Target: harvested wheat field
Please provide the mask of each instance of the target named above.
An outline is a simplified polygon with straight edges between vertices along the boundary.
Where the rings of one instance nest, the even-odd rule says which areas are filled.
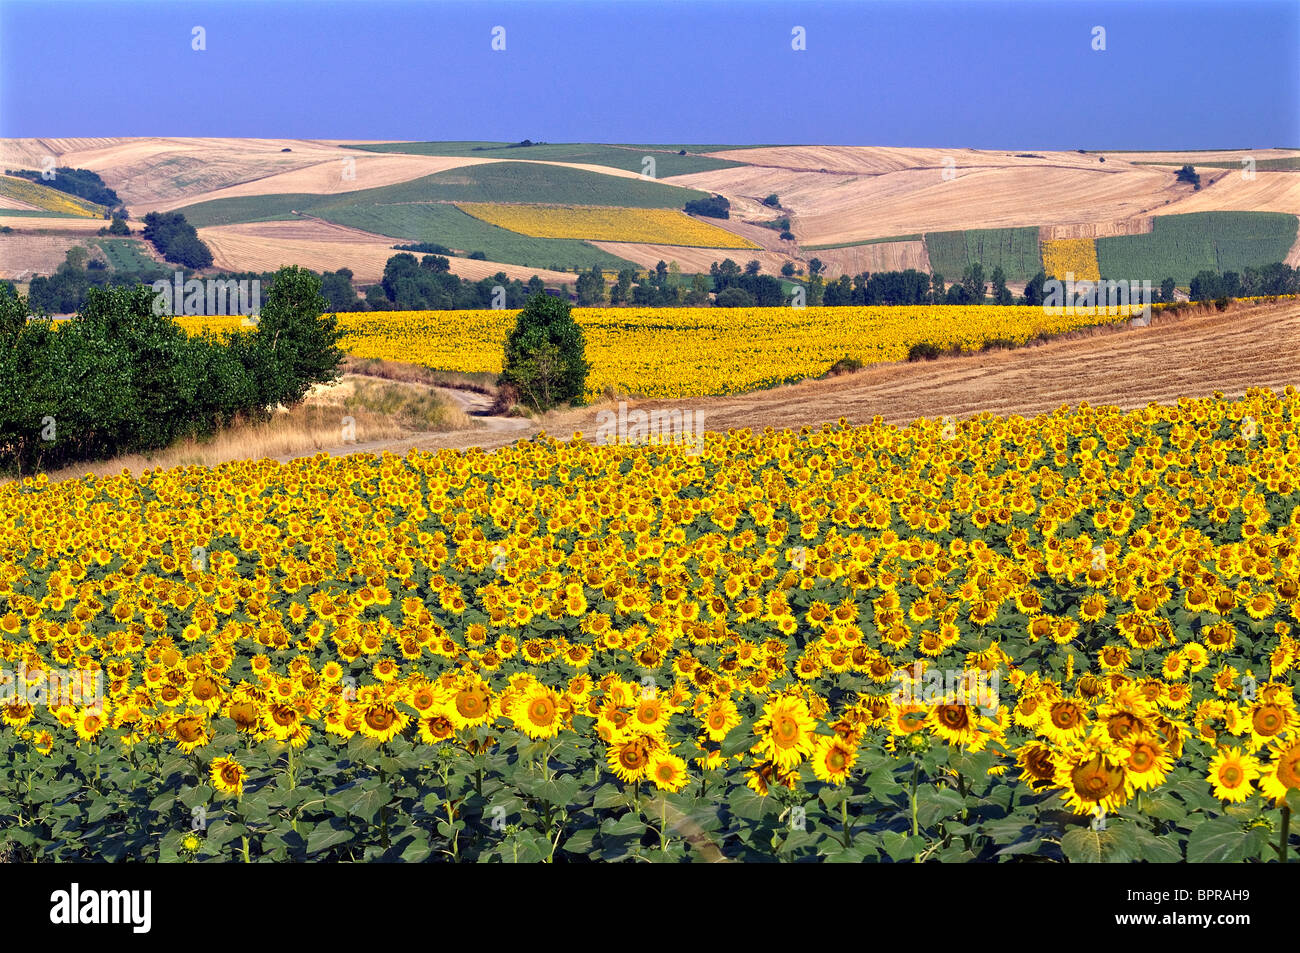
[[[168,211],[195,203],[227,198],[279,194],[335,194],[392,185],[460,167],[491,162],[497,160],[463,157],[442,157],[368,153],[340,149],[338,154],[325,161],[196,195],[190,194],[165,201],[149,204],[148,211]]]
[[[352,270],[356,281],[364,283],[380,280],[388,259],[399,253],[393,247],[397,240],[311,218],[265,222],[201,228],[198,235],[212,251],[216,267],[234,271],[271,271],[284,264],[295,264],[317,271],[331,271],[346,267]],[[476,280],[503,272],[509,277],[526,281],[535,274],[550,283],[576,282],[575,274],[503,263],[451,257],[451,272],[461,277]]]
[[[1159,211],[1161,215],[1209,211],[1232,211],[1239,210],[1279,212],[1300,215],[1300,171],[1258,171],[1253,180],[1248,180],[1239,172],[1229,171],[1217,177],[1213,183],[1189,194]]]
[[[1040,226],[1039,241],[1055,241],[1085,238],[1097,238],[1150,233],[1153,231],[1153,216],[1139,216],[1116,221],[1087,223],[1076,223]]]
[[[1174,403],[1182,396],[1209,396],[1217,390],[1234,397],[1253,387],[1300,385],[1300,300],[1279,303],[1237,304],[1224,313],[1198,313],[1193,316],[1155,315],[1149,327],[1087,333],[1038,346],[927,362],[880,365],[855,374],[732,397],[637,403],[643,407],[666,406],[691,407],[706,412],[706,430],[813,426],[844,417],[853,423],[867,423],[876,415],[901,426],[919,417],[966,417],[983,412],[1031,415],[1083,402],[1133,408],[1151,402]],[[547,430],[566,437],[573,429],[590,430],[594,411],[575,412]]]
[[[656,244],[601,241],[589,241],[591,245],[635,264],[639,267],[653,269],[660,260],[669,263],[676,261],[684,273],[708,273],[711,264],[729,258],[742,264],[751,260],[758,260],[767,274],[777,274],[784,263],[794,259],[778,253],[762,250],[711,248],[687,246],[669,246]],[[562,280],[573,281],[575,277],[571,275]]]
[[[926,272],[932,271],[927,248],[922,240],[893,242],[878,242],[835,249],[808,251],[806,255],[818,257],[826,266],[825,273],[828,278],[835,278],[842,274],[856,275],[862,272],[899,271],[911,268]]]
[[[64,262],[67,251],[78,244],[85,245],[85,241],[72,234],[28,235],[15,233],[0,235],[0,279],[16,279],[41,274],[51,274]]]

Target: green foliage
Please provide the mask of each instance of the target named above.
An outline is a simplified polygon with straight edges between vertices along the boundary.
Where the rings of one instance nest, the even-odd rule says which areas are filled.
[[[589,365],[585,357],[585,339],[582,329],[573,318],[568,301],[544,293],[532,296],[520,312],[505,344],[501,383],[513,386],[539,410],[545,410],[565,402],[580,403],[583,397]]]
[[[1028,281],[1042,266],[1040,254],[1037,227],[1019,228],[970,229],[961,231],[931,232],[924,235],[932,270],[948,275],[962,275],[969,266],[978,264],[989,270],[1001,266],[1008,281]]]
[[[9,286],[0,286],[0,471],[22,473],[123,454],[163,448],[181,437],[206,435],[240,417],[261,415],[272,404],[297,402],[311,384],[332,378],[341,353],[333,346],[339,335],[332,318],[320,319],[319,279],[290,267],[280,272],[256,332],[238,332],[221,339],[189,335],[169,317],[155,312],[156,293],[146,286],[90,288],[80,312],[70,321],[27,320],[32,306]]]
[[[321,281],[315,274],[295,266],[287,266],[278,272],[261,312],[256,337],[256,345],[263,359],[262,367],[273,376],[270,392],[278,402],[288,405],[299,403],[312,384],[336,379],[343,352],[336,346],[343,333],[338,327],[336,314],[322,315],[328,305],[321,293]]]
[[[144,239],[151,242],[167,261],[198,269],[211,266],[213,260],[210,250],[199,238],[196,230],[180,212],[161,213],[151,212],[145,216],[143,235]]]
[[[722,219],[729,219],[729,212],[730,202],[720,194],[705,198],[685,202],[684,210],[689,214]]]

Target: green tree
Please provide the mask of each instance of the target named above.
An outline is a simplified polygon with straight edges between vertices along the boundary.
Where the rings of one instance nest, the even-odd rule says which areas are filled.
[[[343,352],[336,346],[343,333],[338,326],[336,314],[325,314],[328,304],[321,292],[321,280],[311,272],[296,266],[284,266],[275,274],[267,299],[262,308],[256,334],[256,346],[265,361],[264,371],[269,377],[266,393],[270,402],[279,402],[290,406],[299,403],[313,384],[336,380]]]
[[[1007,287],[1005,273],[1000,264],[993,269],[991,276],[994,304],[1004,306],[1014,304],[1014,297]]]
[[[545,410],[562,403],[582,403],[589,366],[585,358],[585,334],[572,316],[569,301],[541,293],[528,299],[505,343],[503,366],[500,383],[513,386],[539,410]]]
[[[964,271],[961,283],[968,303],[975,304],[985,304],[985,282],[983,268],[981,264],[977,262],[968,266]]]
[[[1173,302],[1176,283],[1172,277],[1167,277],[1161,280],[1159,302],[1168,303]]]

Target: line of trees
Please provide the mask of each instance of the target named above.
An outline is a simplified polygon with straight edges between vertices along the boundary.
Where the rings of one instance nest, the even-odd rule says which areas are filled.
[[[160,449],[185,436],[204,436],[237,419],[265,416],[274,405],[299,403],[312,384],[334,379],[342,354],[336,344],[341,335],[334,316],[326,314],[318,277],[291,265],[277,272],[256,328],[222,337],[190,336],[172,318],[154,314],[155,293],[148,286],[92,288],[76,318],[61,323],[33,317],[29,300],[0,283],[0,471],[19,474],[127,453]]]
[[[34,182],[106,207],[112,215],[125,218],[126,212],[122,202],[114,190],[108,187],[101,177],[91,170],[66,167],[57,167],[52,170],[52,176],[47,178],[46,173],[30,170],[8,170],[7,174]]]
[[[188,223],[183,214],[178,212],[164,213],[151,212],[144,217],[143,238],[152,243],[165,260],[191,268],[204,268],[212,266],[213,260],[211,252],[198,236],[196,229]]]
[[[1275,262],[1258,269],[1246,266],[1240,273],[1234,271],[1218,272],[1211,270],[1202,270],[1195,275],[1190,284],[1190,298],[1195,301],[1217,300],[1223,298],[1300,294],[1300,270],[1281,262]]]

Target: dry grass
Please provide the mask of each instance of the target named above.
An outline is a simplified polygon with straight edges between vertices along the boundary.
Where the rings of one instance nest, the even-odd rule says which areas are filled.
[[[336,383],[315,387],[304,403],[287,410],[281,409],[265,420],[239,422],[206,439],[188,438],[158,452],[123,455],[104,461],[77,465],[48,473],[49,480],[76,478],[88,473],[108,476],[126,470],[138,476],[146,470],[193,466],[211,466],[234,460],[273,458],[284,459],[320,451],[361,450],[377,444],[421,435],[474,429],[475,423],[464,411],[426,385],[346,374]]]

